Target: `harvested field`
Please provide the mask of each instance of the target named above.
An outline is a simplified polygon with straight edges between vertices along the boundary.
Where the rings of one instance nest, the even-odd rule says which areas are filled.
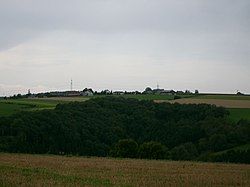
[[[43,101],[52,101],[65,102],[63,101],[68,102],[75,102],[73,101],[82,102],[90,99],[90,97],[86,97],[80,96],[82,97],[56,97],[40,98],[33,98],[29,100],[37,101],[35,100],[40,101],[38,100]]]
[[[156,100],[154,101],[158,103],[165,102],[175,103],[184,104],[202,104],[200,103],[212,104],[218,106],[222,106],[226,108],[250,108],[250,101],[248,100],[227,100],[221,99],[223,100],[215,99],[205,99],[187,98],[183,98],[185,99],[180,99],[171,101],[161,100]]]
[[[236,94],[228,95],[218,94],[204,95],[202,94],[197,96],[194,98],[201,99],[216,99],[231,100],[250,100],[250,96],[248,95],[234,95]]]
[[[12,154],[0,153],[0,186],[85,186],[250,186],[250,165],[224,164],[207,163],[185,162],[161,161],[138,160],[128,159],[91,158],[77,157],[50,156],[38,155]]]

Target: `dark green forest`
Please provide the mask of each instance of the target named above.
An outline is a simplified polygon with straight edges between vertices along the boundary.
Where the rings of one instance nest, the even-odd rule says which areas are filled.
[[[58,104],[54,110],[48,110],[28,112],[21,112],[8,117],[0,117],[0,152],[9,152],[47,154],[78,155],[85,156],[106,156],[128,158],[161,159],[182,160],[190,160],[243,163],[250,163],[250,150],[232,150],[231,148],[250,143],[250,121],[241,120],[237,123],[229,121],[227,117],[229,113],[225,108],[204,104],[183,104],[155,103],[151,101],[121,98],[117,97],[92,98],[85,102],[74,102],[66,104]],[[213,153],[223,152],[220,154]]]

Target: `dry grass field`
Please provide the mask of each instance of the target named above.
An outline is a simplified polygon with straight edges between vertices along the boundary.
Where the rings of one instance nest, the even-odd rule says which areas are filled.
[[[161,161],[138,160],[128,159],[91,158],[77,157],[50,156],[38,155],[13,154],[0,153],[0,186],[250,186],[250,165],[222,164],[205,163],[185,162]]]
[[[211,104],[218,106],[222,106],[226,108],[250,108],[250,100],[234,100],[216,99],[206,99],[188,98],[185,98],[181,99],[171,101],[161,100],[156,100],[154,101],[158,103],[163,102],[177,103],[184,104],[198,104],[202,103]]]

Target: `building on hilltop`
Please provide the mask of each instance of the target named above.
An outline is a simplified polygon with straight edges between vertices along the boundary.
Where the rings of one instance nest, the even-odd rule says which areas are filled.
[[[94,91],[90,88],[85,88],[81,93],[82,96],[93,96],[94,95]]]
[[[113,94],[116,95],[124,95],[124,92],[122,91],[114,91]]]

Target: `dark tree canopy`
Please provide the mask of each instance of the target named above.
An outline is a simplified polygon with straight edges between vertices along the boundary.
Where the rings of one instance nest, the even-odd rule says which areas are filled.
[[[60,104],[53,110],[48,110],[29,112],[21,112],[9,117],[4,117],[0,118],[0,151],[5,152],[40,153],[63,154],[73,154],[89,156],[108,156],[112,149],[116,149],[114,156],[125,157],[137,157],[153,159],[177,159],[192,160],[200,158],[202,155],[215,152],[245,144],[249,144],[250,140],[250,122],[241,120],[236,124],[229,122],[225,117],[229,114],[224,108],[211,105],[203,104],[196,105],[192,104],[180,105],[182,104],[155,103],[152,101],[141,101],[134,99],[127,99],[120,97],[105,97],[92,99],[85,102],[74,102],[66,104]]]

